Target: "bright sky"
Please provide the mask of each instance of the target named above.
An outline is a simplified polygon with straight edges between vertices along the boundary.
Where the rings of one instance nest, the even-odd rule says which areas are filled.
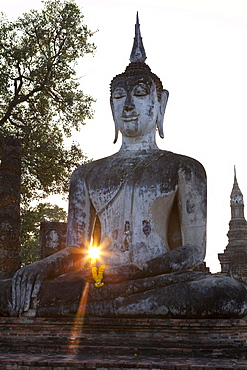
[[[88,122],[75,137],[89,157],[96,159],[112,154],[119,149],[121,138],[117,144],[113,145],[114,129],[109,102],[109,83],[115,75],[123,72],[128,63],[133,41],[136,12],[138,9],[143,41],[147,56],[147,63],[155,74],[159,76],[164,86],[170,93],[164,124],[165,138],[156,140],[160,148],[194,157],[204,165],[208,178],[208,232],[206,261],[212,272],[220,271],[217,254],[223,251],[227,244],[228,224],[230,220],[230,194],[233,183],[233,168],[236,164],[238,183],[247,202],[246,136],[247,108],[247,7],[246,0],[76,0],[77,4],[82,7],[86,23],[92,31],[98,29],[93,39],[98,48],[94,57],[88,56],[81,61],[78,68],[84,92],[92,95],[97,101],[94,105],[95,113],[94,120]],[[41,0],[9,0],[1,3],[0,9],[7,14],[9,18],[13,18],[33,8],[40,8]]]

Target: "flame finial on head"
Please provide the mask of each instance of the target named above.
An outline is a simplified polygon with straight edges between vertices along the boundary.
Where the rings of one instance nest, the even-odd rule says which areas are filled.
[[[234,164],[234,183],[237,183],[236,171],[236,167]]]
[[[135,30],[135,33],[134,42],[130,57],[130,62],[139,62],[144,63],[146,59],[146,55],[144,47],[142,41],[142,39],[140,31],[140,27],[138,13],[137,11]]]

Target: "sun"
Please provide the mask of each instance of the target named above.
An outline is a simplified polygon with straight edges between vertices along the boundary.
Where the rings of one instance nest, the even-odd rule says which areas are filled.
[[[90,246],[88,250],[88,254],[89,258],[91,261],[91,263],[95,263],[94,262],[99,259],[101,253],[100,251],[100,247],[92,246]]]

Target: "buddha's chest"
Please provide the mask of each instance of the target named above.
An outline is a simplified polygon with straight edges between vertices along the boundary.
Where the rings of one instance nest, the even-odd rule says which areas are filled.
[[[144,160],[137,159],[129,161],[114,161],[107,167],[99,167],[91,172],[87,180],[90,198],[92,203],[98,214],[103,212],[107,209],[113,209],[120,207],[121,211],[135,207],[138,211],[144,210],[152,204],[156,198],[169,196],[170,193],[173,193],[177,186],[177,171],[163,160],[162,162],[149,160]]]

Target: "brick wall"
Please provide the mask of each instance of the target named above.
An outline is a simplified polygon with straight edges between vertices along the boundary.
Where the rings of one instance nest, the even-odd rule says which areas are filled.
[[[81,354],[95,351],[98,352],[123,354],[134,350],[138,354],[166,354],[170,356],[178,355],[183,356],[201,357],[205,356],[242,358],[247,359],[247,321],[240,319],[204,319],[200,320],[192,319],[188,320],[178,319],[128,319],[94,318],[78,319],[75,328],[73,318],[32,318],[28,317],[12,318],[0,318],[0,352],[6,352],[10,351],[23,352],[56,353],[65,354],[75,349]]]
[[[20,195],[21,173],[21,148],[19,140],[12,137],[7,137],[3,140],[2,147],[0,170],[0,279],[8,278],[12,276],[16,270],[20,269]]]
[[[17,318],[0,318],[0,370],[67,370],[71,369],[78,370],[104,370],[137,369],[141,370],[154,369],[185,370],[206,369],[247,369],[247,320],[220,320],[214,319],[210,320],[152,319],[140,319],[80,318],[76,320],[72,318],[64,318],[58,319],[21,317]]]

